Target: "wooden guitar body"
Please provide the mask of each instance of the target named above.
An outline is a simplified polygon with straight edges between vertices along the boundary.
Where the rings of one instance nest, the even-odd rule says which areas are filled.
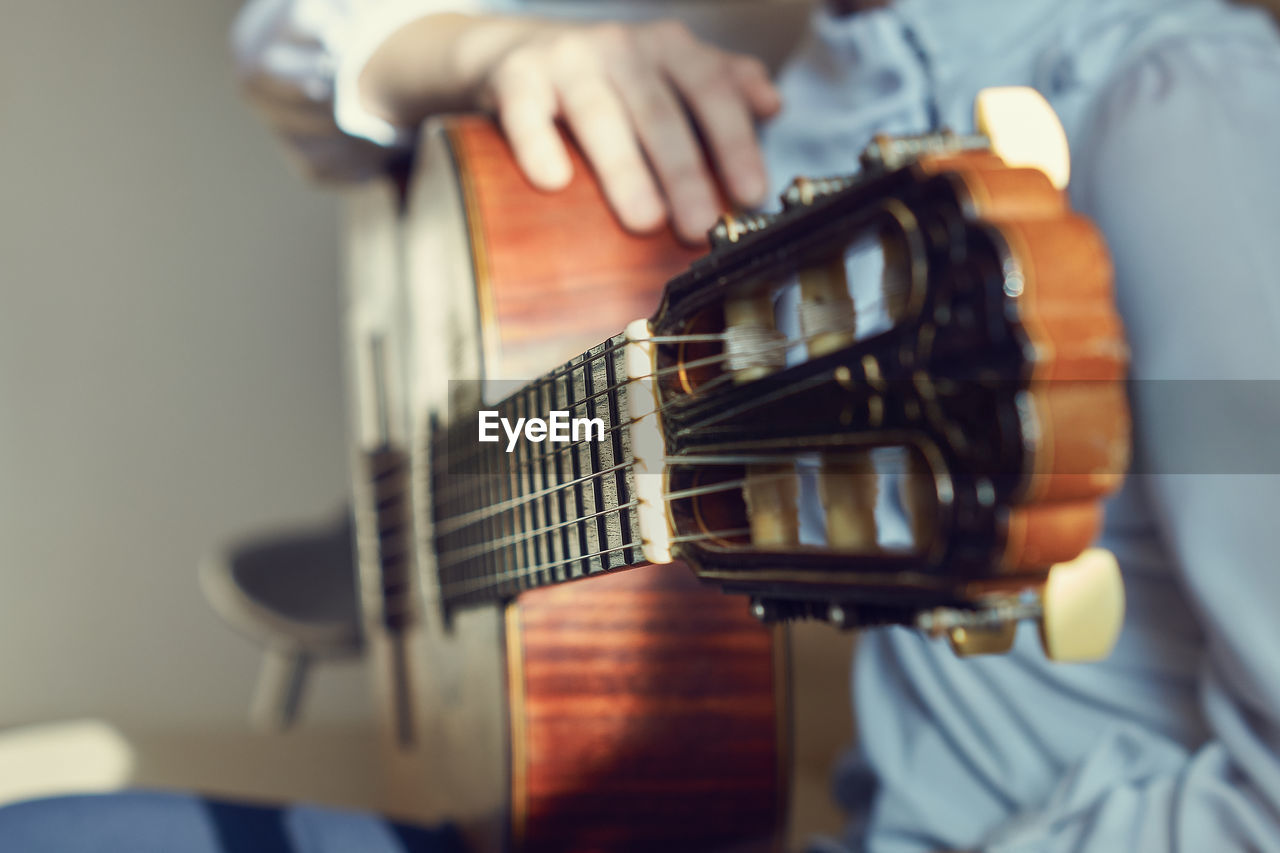
[[[993,90],[978,98],[983,135],[876,138],[858,176],[795,180],[777,213],[722,218],[705,253],[682,247],[667,233],[637,238],[619,228],[580,158],[572,186],[554,196],[533,191],[489,122],[467,117],[427,125],[413,178],[400,190],[374,189],[357,202],[350,254],[349,344],[362,600],[403,816],[457,825],[474,851],[777,851],[785,844],[792,767],[785,629],[760,623],[819,619],[842,628],[896,622],[948,639],[959,654],[1007,652],[1018,620],[1038,620],[1047,655],[1060,661],[1105,657],[1121,628],[1124,594],[1114,557],[1088,548],[1101,524],[1101,500],[1119,485],[1127,464],[1129,421],[1122,383],[1128,354],[1112,299],[1110,262],[1099,232],[1067,207],[1065,135],[1043,99],[1028,90]],[[538,417],[563,409],[598,417],[599,436],[501,446],[479,435],[486,416]],[[881,465],[899,462],[883,479],[897,490],[909,541],[880,536]],[[854,316],[879,304],[888,326],[860,333]],[[802,492],[822,504],[801,518]],[[996,132],[1002,115],[1016,132]]]
[[[431,545],[411,532],[429,530],[428,441],[449,417],[450,380],[497,378],[527,381],[653,310],[664,283],[697,256],[665,233],[640,239],[620,230],[581,160],[572,186],[553,198],[532,189],[519,174],[500,136],[482,119],[456,119],[429,126],[402,206],[384,186],[356,200],[350,271],[350,379],[359,401],[357,480],[362,584],[389,755],[397,770],[398,812],[415,820],[456,822],[473,849],[533,851],[778,850],[785,825],[788,737],[784,631],[751,619],[746,602],[699,583],[684,565],[652,566],[526,592],[505,607],[468,608],[443,621]]]

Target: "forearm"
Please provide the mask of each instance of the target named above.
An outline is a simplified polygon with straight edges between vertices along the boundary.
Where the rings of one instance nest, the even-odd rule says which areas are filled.
[[[239,80],[248,99],[309,176],[320,179],[360,180],[377,174],[410,145],[416,124],[393,124],[365,109],[357,81],[369,59],[386,39],[410,22],[424,18],[502,7],[505,0],[390,0],[354,3],[347,0],[252,0],[244,5],[233,26],[231,39]]]
[[[359,94],[364,107],[371,113],[398,127],[413,127],[433,114],[476,108],[485,75],[490,68],[517,43],[542,24],[531,18],[444,13],[428,15],[409,22],[387,38],[370,57],[358,79]]]
[[[411,146],[414,132],[425,118],[445,112],[482,110],[494,114],[523,173],[541,190],[556,191],[569,183],[573,167],[557,124],[563,124],[580,147],[622,225],[634,231],[649,231],[670,219],[681,239],[701,243],[719,211],[715,178],[720,176],[733,204],[758,206],[768,186],[754,125],[778,112],[780,100],[761,61],[706,44],[677,21],[577,23],[560,19],[470,13],[507,8],[505,0],[400,0],[362,4],[325,0],[254,0],[241,14],[234,38],[241,75],[250,97],[317,177],[366,177]]]

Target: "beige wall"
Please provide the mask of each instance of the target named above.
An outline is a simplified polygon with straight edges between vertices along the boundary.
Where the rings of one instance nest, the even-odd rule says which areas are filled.
[[[257,663],[255,648],[226,630],[202,601],[193,574],[198,557],[218,543],[264,526],[318,518],[343,506],[346,476],[339,343],[337,198],[303,186],[286,168],[278,146],[238,99],[225,38],[238,0],[203,3],[164,0],[70,1],[7,6],[0,43],[0,725],[91,715],[142,728],[239,727]],[[356,667],[321,675],[306,709],[308,719],[323,726],[359,723],[367,716],[364,679]],[[769,41],[797,32],[803,19],[795,14],[761,29]],[[719,18],[722,3],[694,4]]]
[[[237,99],[225,37],[236,3],[156,0],[7,3],[0,29],[0,724],[95,715],[145,729],[240,727],[257,663],[255,649],[218,622],[198,594],[194,566],[203,551],[240,532],[337,511],[345,497],[340,370],[336,199],[305,188],[286,171],[276,145]],[[368,712],[363,677],[356,668],[321,676],[307,711],[312,722],[328,725],[361,724]]]

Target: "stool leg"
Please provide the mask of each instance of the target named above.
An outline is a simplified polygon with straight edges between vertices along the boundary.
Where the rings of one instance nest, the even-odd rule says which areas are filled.
[[[296,722],[306,678],[311,661],[308,655],[295,649],[285,648],[268,648],[264,653],[263,661],[251,703],[250,722],[255,729],[265,732],[279,732],[289,729]]]

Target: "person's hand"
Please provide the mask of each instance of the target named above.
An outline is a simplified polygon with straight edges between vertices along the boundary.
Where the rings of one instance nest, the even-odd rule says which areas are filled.
[[[547,191],[563,188],[571,178],[571,164],[555,123],[563,121],[595,171],[610,205],[626,228],[640,232],[656,229],[669,217],[681,239],[701,243],[719,211],[716,177],[733,203],[751,207],[763,201],[768,185],[754,124],[779,110],[780,98],[760,60],[724,51],[697,39],[679,22],[581,24],[513,17],[471,18],[434,16],[419,23],[416,37],[407,27],[388,44],[399,50],[401,79],[398,99],[375,55],[369,66],[376,74],[368,91],[384,112],[403,119],[407,103],[418,121],[441,103],[490,109],[496,114],[522,170],[534,185]],[[434,76],[413,70],[412,53],[421,56],[427,39],[448,46],[448,63],[436,62]]]
[[[561,189],[571,178],[571,166],[554,121],[562,118],[596,172],[609,203],[625,227],[639,232],[654,229],[670,215],[679,236],[688,241],[701,241],[719,213],[713,174],[718,174],[732,202],[752,207],[762,202],[768,185],[753,122],[773,115],[781,104],[763,63],[751,57],[728,53],[697,39],[680,22],[668,21],[638,25],[608,24],[541,27],[496,59],[483,77],[482,102],[495,111],[521,167],[532,183],[545,190]]]

